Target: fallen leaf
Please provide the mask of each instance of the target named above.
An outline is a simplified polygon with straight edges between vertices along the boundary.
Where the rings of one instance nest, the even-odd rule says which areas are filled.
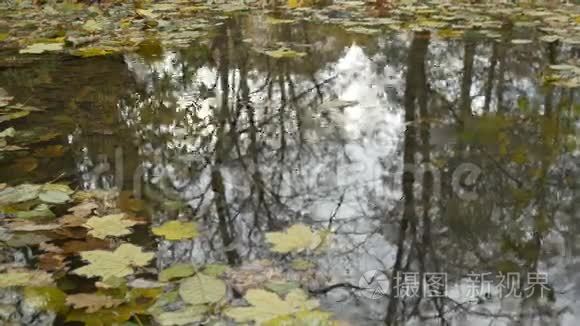
[[[176,240],[191,239],[197,237],[198,233],[197,224],[193,222],[169,221],[158,227],[152,227],[152,233],[158,236],[162,236],[168,240]]]
[[[123,300],[113,298],[109,296],[92,293],[90,294],[84,293],[69,295],[66,298],[66,304],[75,308],[76,309],[85,309],[87,313],[93,313],[100,310],[104,308],[110,308],[115,307],[123,303]]]
[[[130,275],[134,272],[133,267],[141,267],[147,265],[154,256],[155,253],[143,252],[141,247],[130,244],[123,244],[113,252],[100,250],[86,251],[80,254],[83,259],[90,264],[79,268],[73,271],[75,274],[88,277],[100,277],[104,280],[110,277],[124,277]]]
[[[0,273],[0,288],[10,287],[15,286],[15,287],[24,286],[48,286],[53,284],[52,275],[43,271],[13,271],[15,272]]]
[[[239,323],[244,323],[254,321],[258,324],[262,324],[276,318],[292,314],[303,311],[308,311],[317,308],[319,304],[317,300],[309,300],[302,290],[298,289],[294,289],[287,295],[284,301],[279,296],[274,293],[259,289],[249,289],[244,298],[252,306],[248,307],[238,307],[227,309],[225,314]]]
[[[51,52],[62,51],[63,49],[64,44],[62,43],[38,43],[30,45],[29,46],[19,51],[20,54],[41,54],[45,52]]]
[[[62,204],[67,202],[71,200],[71,199],[68,194],[67,194],[63,192],[51,190],[41,192],[38,197],[41,200],[46,203],[58,204]]]
[[[195,268],[190,264],[176,264],[172,266],[161,271],[158,276],[159,281],[163,282],[167,282],[174,279],[182,278],[190,276],[195,273]]]
[[[154,315],[156,321],[163,326],[180,325],[196,324],[202,320],[204,316],[209,310],[208,306],[204,305],[197,305],[183,308],[179,310],[170,312],[163,312],[157,315]]]
[[[179,294],[184,301],[192,305],[196,305],[208,303],[214,303],[219,301],[226,296],[226,286],[224,282],[217,278],[205,275],[201,273],[197,273],[196,275],[182,281],[179,288]]]
[[[82,203],[72,207],[67,210],[72,213],[75,217],[78,217],[83,218],[89,216],[93,211],[94,210],[98,208],[98,204],[95,203],[90,201],[86,201]]]
[[[321,237],[317,232],[312,232],[310,228],[303,224],[296,224],[287,229],[285,232],[270,232],[266,233],[266,240],[274,245],[272,249],[273,251],[282,253],[299,252],[308,249],[314,249],[320,245],[322,241]]]
[[[109,215],[102,217],[91,217],[83,226],[90,230],[88,233],[92,236],[98,238],[104,239],[109,236],[116,237],[126,235],[131,233],[130,227],[134,226],[137,223],[128,219],[125,219],[126,215],[121,213],[122,214],[115,214]]]

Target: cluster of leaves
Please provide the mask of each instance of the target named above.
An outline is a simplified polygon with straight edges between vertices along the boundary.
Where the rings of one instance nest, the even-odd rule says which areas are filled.
[[[185,325],[209,319],[216,320],[228,318],[238,322],[253,322],[266,325],[301,325],[305,324],[334,325],[330,314],[318,310],[318,301],[309,299],[298,283],[288,282],[284,274],[270,262],[249,263],[237,269],[231,269],[225,265],[213,264],[197,267],[191,264],[180,263],[160,271],[156,280],[137,278],[137,274],[151,270],[146,267],[153,261],[154,253],[121,239],[131,234],[135,226],[146,222],[128,213],[123,213],[109,203],[111,199],[117,197],[116,193],[101,191],[74,191],[66,184],[24,184],[12,187],[3,185],[0,191],[0,209],[4,214],[0,221],[0,234],[3,244],[13,247],[34,246],[41,252],[36,266],[0,268],[0,288],[22,288],[27,303],[40,310],[52,311],[64,315],[68,321],[81,321],[88,325],[106,325],[123,322],[139,316],[152,316],[160,325]],[[266,240],[272,244],[272,251],[285,254],[308,254],[318,252],[324,248],[329,236],[326,231],[313,231],[307,225],[297,224],[281,232],[266,233]],[[200,235],[195,222],[169,221],[150,229],[162,241],[178,241],[194,239]],[[59,288],[57,284],[74,274],[95,282],[91,293]],[[249,306],[233,306],[230,302],[230,289],[247,294],[243,297]],[[297,272],[307,270],[315,265],[304,259],[296,259],[292,265]],[[64,209],[67,213],[59,217],[54,213]],[[76,257],[81,257],[81,267],[74,262]]]

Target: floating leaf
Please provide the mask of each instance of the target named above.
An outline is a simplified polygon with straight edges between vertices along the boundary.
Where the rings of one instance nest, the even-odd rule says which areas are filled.
[[[41,54],[45,52],[51,52],[62,51],[63,49],[64,44],[62,43],[38,43],[30,45],[29,46],[19,51],[20,54]]]
[[[154,253],[143,252],[141,248],[131,244],[123,244],[113,252],[100,250],[87,251],[80,254],[83,259],[89,262],[89,264],[73,271],[76,274],[88,277],[100,277],[105,280],[111,277],[124,277],[130,275],[134,272],[132,267],[141,267],[147,265],[154,256]]]
[[[23,184],[15,187],[6,188],[0,192],[0,205],[6,205],[18,203],[27,201],[32,200],[37,198],[40,191],[41,187],[40,185]]]
[[[30,111],[24,110],[23,111],[13,112],[14,113],[4,114],[0,115],[0,123],[8,121],[22,118],[28,116],[30,113]]]
[[[285,232],[270,232],[266,233],[266,240],[274,245],[272,249],[273,251],[283,253],[288,253],[293,251],[298,252],[308,249],[314,249],[320,245],[322,241],[321,236],[317,233],[311,231],[309,227],[303,224],[296,224],[287,229]]]
[[[159,281],[164,282],[171,281],[169,280],[187,277],[193,275],[195,272],[195,268],[190,264],[177,264],[172,266],[161,271],[158,276]]]
[[[317,310],[310,311],[301,311],[291,315],[282,316],[269,321],[263,324],[263,326],[301,326],[306,325],[329,326],[338,326],[338,323],[330,319],[331,317],[331,313]]]
[[[179,289],[179,294],[184,301],[192,305],[196,305],[208,303],[215,303],[225,297],[226,291],[226,287],[224,282],[216,278],[199,273],[181,282]]]
[[[208,264],[203,267],[203,273],[207,275],[214,276],[219,276],[225,273],[229,270],[229,266],[222,264]]]
[[[159,315],[154,315],[157,322],[163,326],[180,325],[185,325],[200,322],[209,309],[206,305],[196,305],[192,306],[186,307],[176,311],[159,313]]]
[[[104,308],[110,308],[115,307],[123,303],[123,300],[115,299],[109,296],[92,293],[90,294],[84,293],[69,295],[66,298],[66,304],[71,306],[77,309],[86,309],[86,313],[93,313]]]
[[[317,266],[311,261],[303,259],[296,259],[292,261],[291,265],[292,269],[302,271],[308,270],[313,268]]]
[[[65,203],[66,202],[70,200],[70,197],[66,193],[58,191],[48,190],[50,191],[41,192],[38,197],[41,200],[46,203],[59,204]]]
[[[275,281],[271,281],[264,284],[264,287],[269,290],[274,292],[279,295],[286,295],[292,290],[296,289],[300,287],[300,284],[295,282]]]
[[[524,39],[515,39],[511,40],[511,43],[515,45],[525,45],[533,43],[532,40]]]
[[[130,227],[134,226],[137,222],[130,220],[126,219],[124,214],[115,214],[109,215],[102,217],[93,217],[88,220],[83,226],[90,229],[89,234],[90,235],[97,238],[104,239],[109,236],[116,237],[126,235],[131,233]]]
[[[236,321],[242,323],[254,321],[258,324],[262,324],[273,319],[284,316],[293,314],[302,311],[308,311],[317,308],[319,304],[317,300],[309,300],[302,290],[298,289],[292,290],[283,301],[279,296],[274,293],[259,289],[249,289],[244,298],[252,307],[237,307],[226,310],[225,314]]]
[[[100,56],[104,56],[112,54],[116,51],[115,50],[111,48],[101,48],[91,47],[87,47],[85,48],[81,48],[70,52],[72,55],[84,58],[95,57]]]
[[[191,239],[197,237],[198,233],[197,224],[193,222],[169,221],[158,227],[153,227],[152,230],[153,233],[158,236],[162,236],[168,240],[176,240]]]
[[[82,25],[83,29],[89,32],[95,32],[101,30],[103,26],[102,27],[102,23],[98,22],[97,21],[93,19],[89,19]]]
[[[62,311],[65,307],[65,303],[66,295],[63,291],[58,288],[54,287],[28,287],[24,289],[24,300],[28,305],[40,310],[58,312]]]
[[[281,48],[277,50],[265,51],[264,50],[264,54],[277,59],[286,58],[297,58],[306,56],[307,54],[303,52],[299,52],[286,48]]]
[[[89,216],[92,212],[94,210],[98,208],[98,205],[93,202],[87,201],[82,203],[68,209],[68,211],[72,213],[75,217],[78,217],[83,218]]]
[[[43,271],[21,271],[15,272],[0,273],[0,288],[11,287],[17,287],[24,286],[37,287],[48,286],[53,284],[52,275]]]
[[[15,129],[12,127],[6,129],[1,132],[0,133],[0,138],[14,137],[16,133]]]
[[[275,25],[282,24],[291,24],[295,22],[295,20],[291,19],[283,19],[272,17],[268,17],[265,21],[269,24]]]

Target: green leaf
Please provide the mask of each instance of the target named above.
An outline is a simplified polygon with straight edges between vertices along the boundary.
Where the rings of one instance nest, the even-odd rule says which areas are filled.
[[[127,219],[125,219],[125,214],[121,213],[122,214],[115,214],[109,215],[102,217],[93,217],[88,220],[83,226],[91,230],[87,233],[90,235],[97,238],[104,239],[109,236],[113,237],[117,237],[130,234],[132,232],[129,228],[138,223]]]
[[[298,289],[292,290],[283,301],[279,296],[274,293],[259,289],[249,289],[244,298],[252,306],[248,307],[237,307],[226,310],[225,314],[236,321],[242,323],[254,321],[258,324],[262,324],[273,319],[284,316],[294,314],[301,311],[308,311],[317,308],[319,304],[317,300],[308,300],[307,296],[302,290]]]
[[[168,240],[176,240],[191,239],[197,237],[198,233],[197,224],[193,222],[169,221],[160,226],[151,228],[153,233],[158,236],[162,236]]]
[[[52,218],[56,217],[54,213],[53,213],[48,205],[44,204],[38,204],[34,209],[27,211],[19,211],[12,214],[17,218],[22,219],[33,219],[48,218]]]
[[[123,244],[113,252],[103,250],[85,251],[80,254],[83,259],[89,262],[89,265],[74,270],[73,273],[88,277],[100,277],[105,280],[111,277],[124,277],[130,275],[134,272],[133,267],[141,267],[147,265],[154,256],[154,253],[143,252],[141,248],[131,244]]]
[[[308,249],[316,249],[322,242],[322,236],[316,232],[311,231],[309,227],[303,224],[296,224],[287,229],[286,232],[270,232],[266,233],[266,240],[274,245],[272,249],[273,251],[282,253],[299,252]]]
[[[208,311],[208,307],[204,305],[196,305],[194,306],[189,306],[176,311],[170,312],[164,312],[158,315],[154,316],[157,322],[164,326],[179,325],[183,325],[200,322]]]
[[[48,191],[42,192],[38,195],[39,199],[46,203],[59,204],[65,203],[69,201],[70,199],[69,195],[63,192],[50,190]]]
[[[303,271],[311,269],[315,267],[316,267],[315,263],[311,261],[304,259],[296,259],[292,261],[291,265],[292,269],[300,271]]]
[[[64,310],[65,306],[66,295],[63,291],[58,288],[54,287],[28,287],[24,289],[24,298],[27,304],[40,310],[46,311],[50,311],[59,312]]]
[[[195,268],[190,264],[177,264],[165,269],[159,273],[158,277],[159,281],[163,282],[167,282],[173,279],[184,278],[193,275],[195,272]]]
[[[330,319],[332,313],[315,310],[313,311],[302,311],[292,315],[288,315],[276,318],[267,322],[262,325],[266,326],[302,326],[306,325],[313,326],[337,326],[338,323]]]
[[[224,282],[214,277],[205,275],[197,272],[197,274],[181,282],[179,289],[179,293],[184,301],[192,305],[196,305],[208,303],[214,303],[220,301],[226,295],[226,286]]]
[[[203,273],[207,275],[214,276],[219,276],[223,274],[229,270],[230,269],[228,265],[220,264],[208,264],[203,267]]]
[[[264,284],[265,288],[269,290],[274,292],[279,295],[286,295],[292,290],[296,289],[300,287],[300,284],[295,282],[286,282],[284,281],[278,282],[271,281]]]
[[[14,204],[27,201],[32,200],[37,198],[40,191],[41,187],[40,185],[23,184],[15,187],[6,188],[0,192],[0,205],[7,205]]]

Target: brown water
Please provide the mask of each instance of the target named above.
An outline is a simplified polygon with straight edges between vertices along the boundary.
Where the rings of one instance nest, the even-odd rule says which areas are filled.
[[[580,230],[578,210],[578,115],[580,111],[579,90],[545,85],[543,79],[549,65],[580,57],[577,47],[553,43],[514,45],[508,41],[518,33],[507,31],[496,41],[469,34],[462,40],[444,40],[424,32],[396,33],[367,36],[345,33],[339,26],[304,24],[267,26],[262,20],[237,17],[217,28],[212,38],[181,49],[163,49],[152,39],[139,53],[89,59],[55,56],[10,60],[11,52],[1,55],[0,85],[19,101],[47,109],[14,123],[14,128],[33,130],[36,136],[58,133],[52,140],[37,143],[31,151],[62,144],[65,154],[30,159],[30,153],[0,154],[0,180],[12,184],[66,180],[82,189],[117,188],[145,201],[144,213],[154,225],[179,217],[190,217],[202,223],[205,235],[193,241],[171,242],[156,240],[144,229],[134,237],[156,252],[155,268],[161,269],[178,262],[243,264],[258,258],[290,263],[289,256],[272,254],[264,242],[264,232],[279,230],[299,222],[335,232],[328,252],[314,258],[317,266],[307,286],[339,319],[350,320],[353,325],[387,324],[439,324],[442,320],[455,325],[509,325],[541,320],[547,325],[578,325]],[[410,285],[427,273],[443,273],[447,278],[447,297],[410,295],[389,300],[381,291],[395,295],[393,276],[402,274]],[[310,54],[300,59],[275,60],[254,50],[255,45],[287,43]],[[524,293],[501,296],[501,276],[509,272],[521,278],[509,286]],[[493,283],[491,289],[470,286],[469,276],[482,274]],[[344,286],[328,289],[329,285],[346,283],[364,287],[367,279],[378,292],[360,291]],[[534,275],[548,277],[532,285]]]

